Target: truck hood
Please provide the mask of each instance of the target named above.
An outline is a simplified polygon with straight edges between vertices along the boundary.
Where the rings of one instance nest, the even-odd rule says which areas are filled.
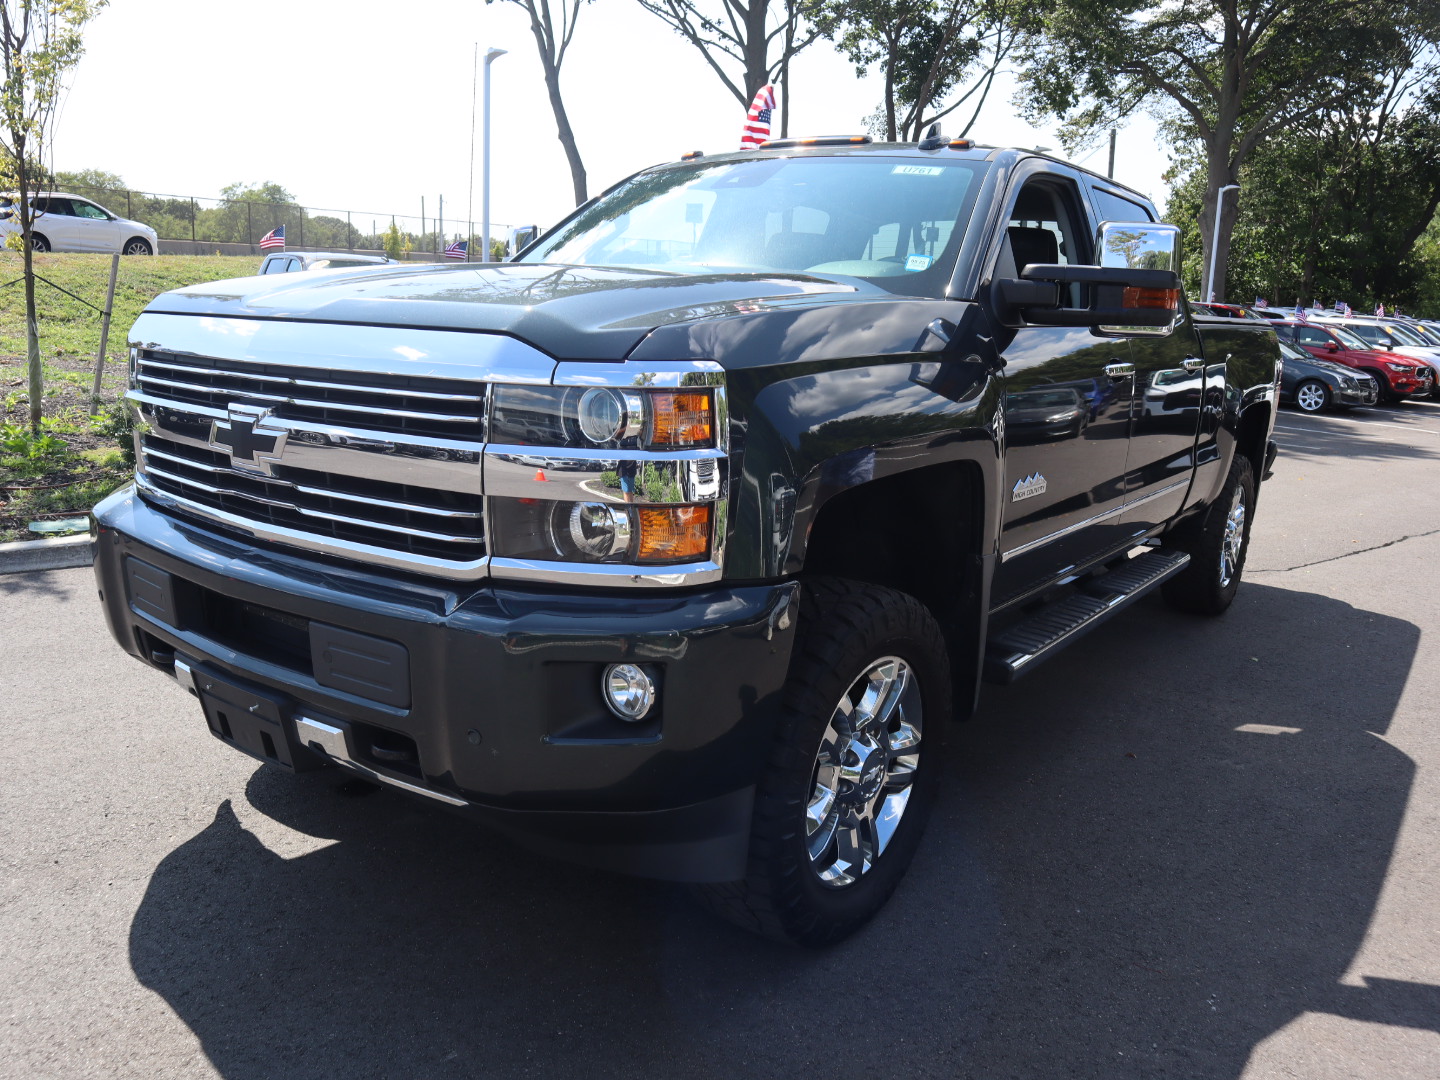
[[[631,269],[512,263],[508,264],[403,267],[311,272],[221,280],[159,295],[147,308],[148,313],[274,319],[504,333],[520,339],[558,359],[619,360],[653,329],[663,325],[732,314],[894,296],[862,281],[783,273],[677,274]]]

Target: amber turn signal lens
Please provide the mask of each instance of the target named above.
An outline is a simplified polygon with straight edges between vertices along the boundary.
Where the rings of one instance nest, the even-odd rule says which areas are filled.
[[[713,436],[712,397],[708,392],[682,391],[664,391],[651,394],[652,419],[650,445],[655,446],[684,447],[710,445]]]
[[[640,536],[638,548],[638,561],[643,563],[691,560],[705,557],[708,553],[710,530],[710,506],[648,507],[638,509]]]
[[[1123,308],[1142,309],[1179,309],[1179,290],[1126,287],[1124,291],[1122,303]]]

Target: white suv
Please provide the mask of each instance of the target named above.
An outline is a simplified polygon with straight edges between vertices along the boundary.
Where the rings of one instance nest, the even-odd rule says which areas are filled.
[[[144,224],[118,217],[92,201],[73,195],[57,192],[41,192],[30,197],[35,216],[32,225],[32,248],[36,251],[121,253],[135,255],[153,255],[157,249],[157,235],[155,230]],[[0,195],[0,237],[20,231],[20,224],[14,208],[19,195],[13,192]]]

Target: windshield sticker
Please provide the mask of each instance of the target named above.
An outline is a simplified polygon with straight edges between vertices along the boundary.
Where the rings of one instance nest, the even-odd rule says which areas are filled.
[[[909,254],[905,262],[904,269],[908,272],[916,272],[923,271],[929,268],[933,261],[932,257],[920,254]]]
[[[913,165],[897,165],[892,168],[892,174],[907,175],[939,176],[945,172],[944,167]]]

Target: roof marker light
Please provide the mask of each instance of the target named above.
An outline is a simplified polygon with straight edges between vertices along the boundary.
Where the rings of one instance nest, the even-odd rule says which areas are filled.
[[[950,149],[962,150],[966,150],[971,148],[975,145],[972,139],[964,138],[956,138],[949,141],[948,145]]]
[[[681,161],[688,161],[697,159],[703,156],[703,151],[699,150],[694,150],[689,152],[682,154],[680,158]]]
[[[773,149],[795,147],[850,145],[859,145],[872,143],[872,138],[867,135],[856,135],[854,136],[830,136],[791,138],[768,140],[761,144],[757,149]]]

